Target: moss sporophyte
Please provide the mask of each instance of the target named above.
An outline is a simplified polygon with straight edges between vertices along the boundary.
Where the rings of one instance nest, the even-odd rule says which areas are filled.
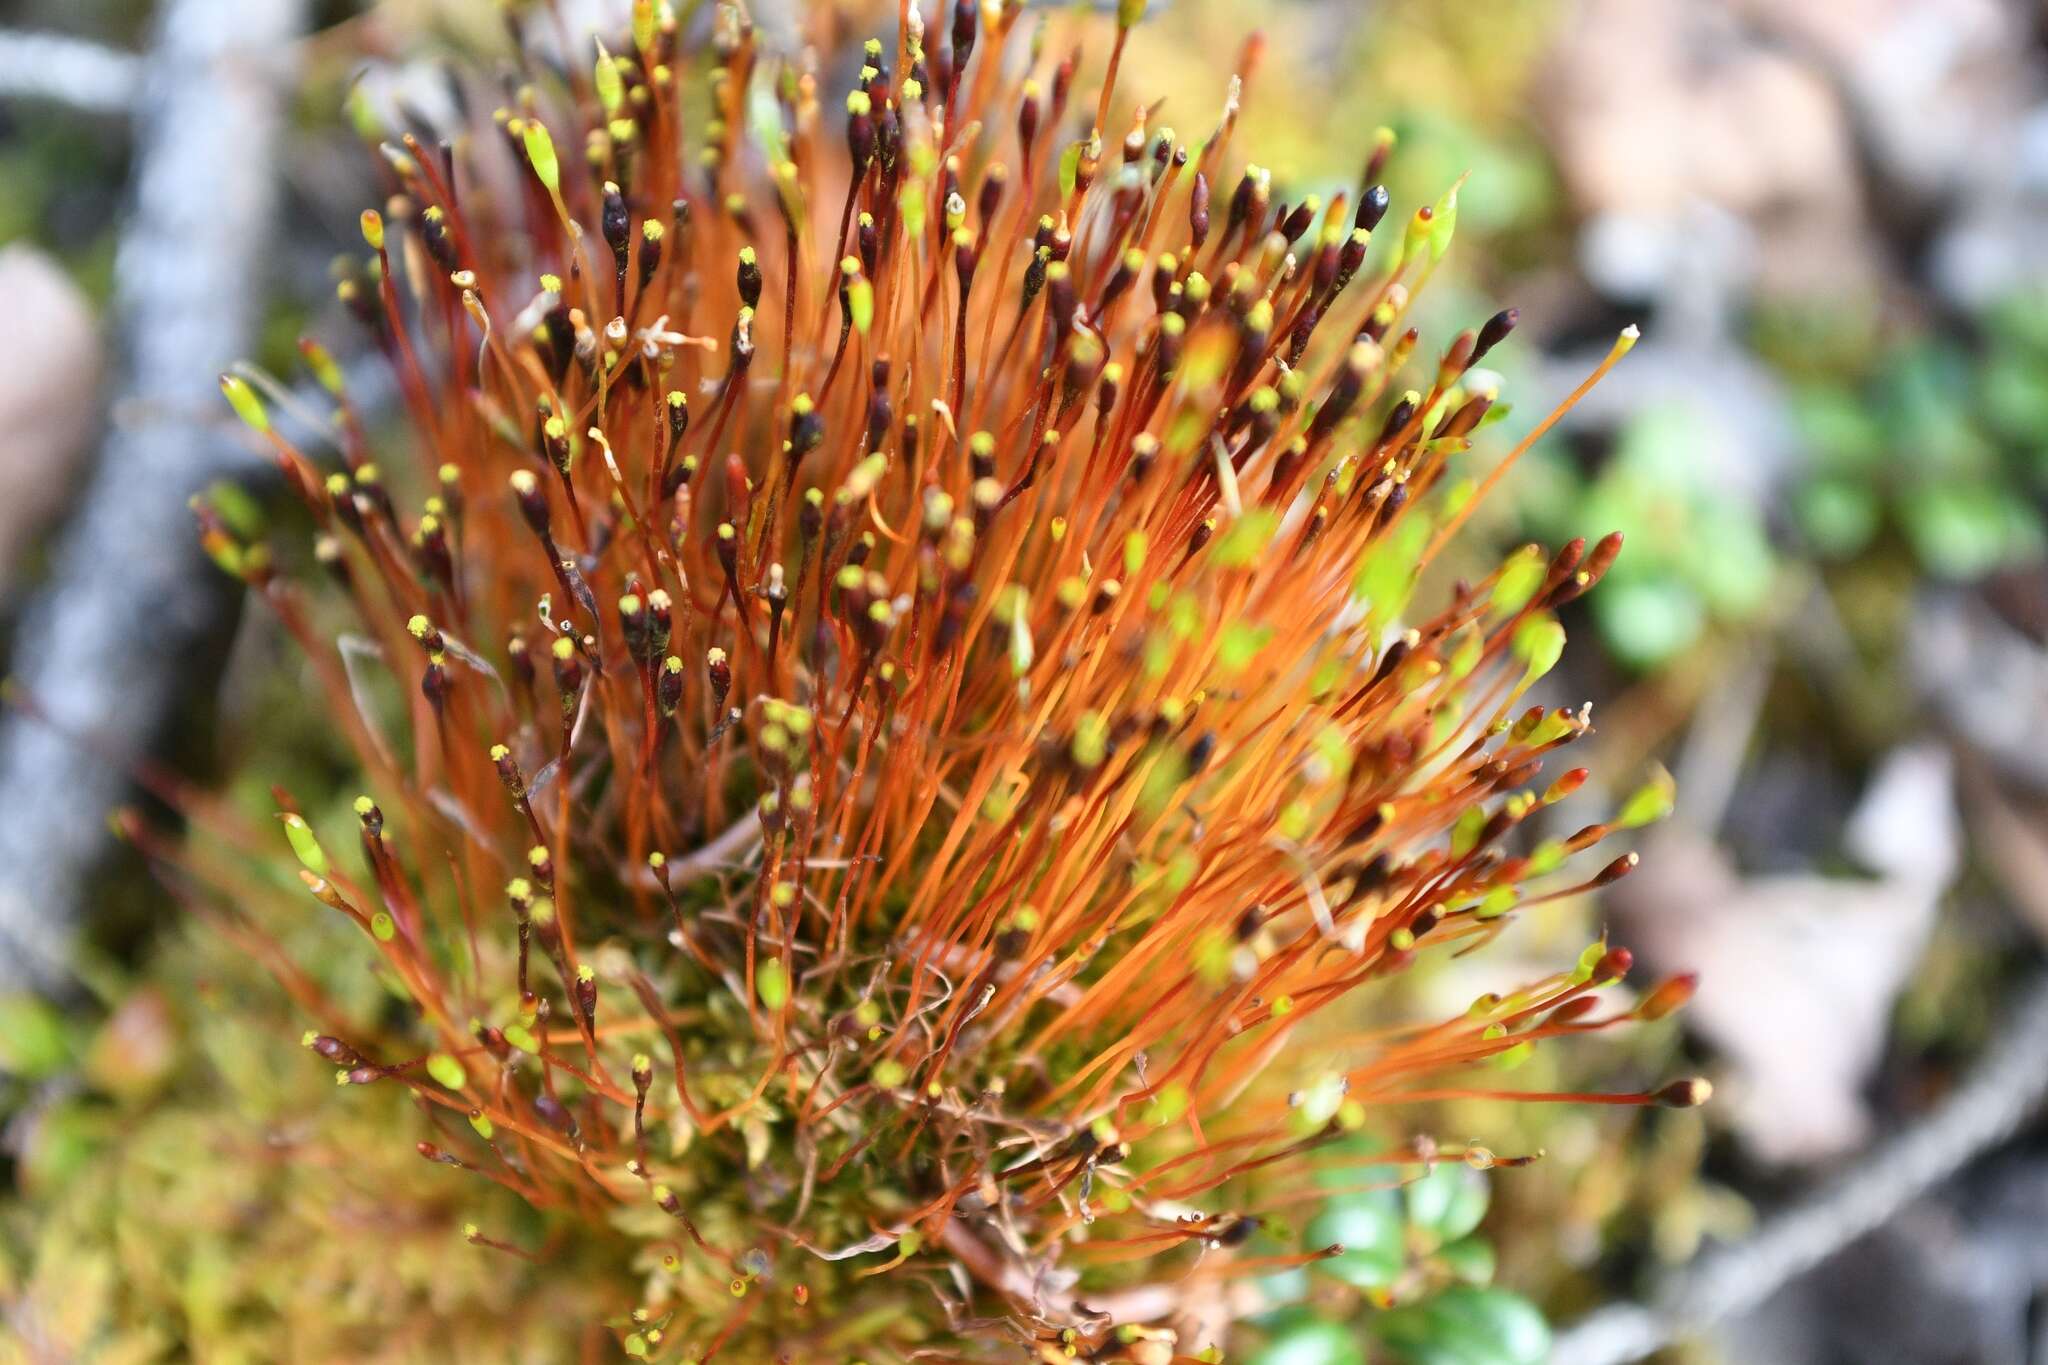
[[[1602,1011],[1629,955],[1611,946],[1448,1020],[1368,1029],[1357,1002],[1424,954],[1479,947],[1513,914],[1625,875],[1634,859],[1577,856],[1669,804],[1661,793],[1566,838],[1538,841],[1517,828],[1578,789],[1584,770],[1538,778],[1590,719],[1523,701],[1564,647],[1555,610],[1595,584],[1619,543],[1521,550],[1480,580],[1419,592],[1424,572],[1522,447],[1467,474],[1497,383],[1473,367],[1513,329],[1512,310],[1454,336],[1430,364],[1408,313],[1453,237],[1456,191],[1388,225],[1381,136],[1359,192],[1285,203],[1272,173],[1234,159],[1239,103],[1259,49],[1248,44],[1215,124],[1186,139],[1118,98],[1114,76],[1135,11],[1042,20],[1014,0],[903,9],[894,46],[868,41],[850,91],[825,88],[834,7],[803,7],[814,45],[776,59],[740,11],[645,1],[566,70],[542,53],[479,127],[379,131],[387,195],[341,273],[340,297],[399,376],[410,435],[377,453],[329,352],[303,348],[337,408],[330,444],[301,449],[265,416],[276,382],[245,369],[222,386],[309,511],[323,587],[201,504],[207,546],[295,635],[365,789],[350,834],[281,796],[283,839],[260,835],[321,907],[355,922],[365,963],[406,1006],[344,1019],[296,972],[281,973],[318,1027],[306,1042],[346,1085],[407,1087],[424,1116],[410,1140],[451,1179],[510,1187],[552,1227],[641,1248],[608,1330],[626,1355],[651,1359],[1174,1359],[1227,1346],[1197,1300],[1339,1248],[1273,1250],[1259,1230],[1293,1218],[1332,1147],[1385,1137],[1376,1165],[1528,1160],[1403,1137],[1402,1107],[1451,1096],[1693,1105],[1702,1081],[1631,1094],[1498,1093],[1486,1062],[1682,1004],[1684,979]],[[178,851],[144,844],[237,895],[243,855],[197,839]],[[1075,100],[1087,59],[1045,39],[1115,25],[1099,92]],[[548,1258],[531,1228],[460,1231],[487,1253]],[[254,926],[305,909],[242,902]]]

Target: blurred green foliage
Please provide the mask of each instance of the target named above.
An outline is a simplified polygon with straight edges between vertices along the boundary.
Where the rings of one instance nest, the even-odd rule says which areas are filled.
[[[1769,601],[1778,563],[1757,508],[1716,476],[1724,452],[1713,449],[1711,430],[1681,406],[1651,408],[1631,418],[1620,432],[1611,455],[1589,474],[1557,445],[1532,450],[1518,487],[1523,524],[1530,534],[1549,543],[1622,531],[1626,549],[1588,603],[1604,645],[1618,661],[1635,668],[1652,668],[1672,660],[1696,642],[1712,622],[1740,626],[1753,620]]]
[[[444,1205],[451,1183],[391,1138],[409,1120],[360,1095],[337,1107],[326,1072],[296,1046],[299,1022],[260,967],[210,932],[178,933],[134,975],[107,979],[103,1010],[73,1017],[24,1001],[0,1001],[0,1107],[21,1134],[17,1197],[0,1212],[0,1295],[46,1311],[82,1359],[258,1359],[288,1329],[302,1358],[565,1359],[603,1307],[576,1300],[571,1276],[536,1277],[517,1262],[462,1246],[456,1230],[478,1204]],[[1713,477],[1718,451],[1684,409],[1651,409],[1628,423],[1599,460],[1584,463],[1556,439],[1531,451],[1518,484],[1519,533],[1553,540],[1622,529],[1629,547],[1586,607],[1614,659],[1637,671],[1671,665],[1710,632],[1755,627],[1777,584],[1806,557],[1822,565],[1902,561],[1939,578],[1964,579],[2041,557],[2048,476],[2048,296],[2008,298],[1962,332],[1876,322],[1877,307],[1771,306],[1754,319],[1751,347],[1786,383],[1804,464],[1779,507],[1760,507]],[[1537,58],[1554,33],[1555,5],[1463,6],[1396,0],[1374,8],[1340,49],[1314,56],[1313,17],[1276,11],[1267,82],[1294,88],[1251,101],[1240,147],[1259,146],[1296,190],[1350,183],[1359,168],[1328,159],[1360,139],[1326,137],[1327,127],[1393,127],[1402,141],[1389,176],[1399,206],[1429,201],[1464,172],[1461,234],[1423,320],[1436,329],[1473,322],[1495,282],[1461,277],[1476,259],[1510,272],[1559,255],[1569,230],[1543,141],[1526,117]],[[1351,1170],[1313,1206],[1297,1235],[1262,1239],[1273,1255],[1343,1244],[1343,1254],[1270,1281],[1256,1365],[1342,1365],[1390,1356],[1414,1365],[1512,1365],[1545,1358],[1549,1332],[1530,1303],[1494,1286],[1488,1178],[1448,1163],[1406,1186]],[[128,140],[113,123],[23,107],[0,126],[0,242],[27,238],[55,251],[97,299],[107,295]],[[1627,1175],[1612,1149],[1519,1174],[1520,1212],[1553,1229],[1570,1217],[1677,1258],[1733,1216],[1697,1192],[1702,1128],[1691,1117]],[[1171,115],[1191,127],[1209,117],[1245,17],[1239,5],[1179,4],[1139,36],[1181,60],[1152,60]],[[342,776],[290,704],[260,707],[251,726],[269,756],[244,769],[283,773],[344,823]],[[62,26],[124,42],[139,39],[140,4],[80,7]],[[1502,1227],[1501,1250],[1534,1293],[1547,1241]],[[303,316],[275,301],[263,358],[282,363]],[[1556,1133],[1590,1131],[1582,1117],[1561,1117]],[[44,0],[38,22],[79,0]],[[1320,116],[1283,118],[1309,102]]]
[[[1794,463],[1764,504],[1722,474],[1726,461],[1745,455],[1714,448],[1719,428],[1678,403],[1643,410],[1626,421],[1609,451],[1589,461],[1567,444],[1550,442],[1531,451],[1518,475],[1514,502],[1520,531],[1546,541],[1622,530],[1628,547],[1588,606],[1609,655],[1630,668],[1649,671],[1674,661],[1715,626],[1736,630],[1766,627],[1774,588],[1792,561],[1824,568],[1899,559],[1915,574],[1957,583],[2039,562],[2048,546],[2048,294],[2035,291],[2003,299],[1963,335],[1898,321],[1882,327],[1873,312],[1836,302],[1765,305],[1754,320],[1751,343],[1784,387],[1794,440]]]
[[[53,253],[91,299],[102,302],[111,293],[119,195],[128,167],[125,137],[105,120],[83,121],[48,107],[0,105],[0,233],[0,246],[25,240]]]
[[[1492,1285],[1497,1259],[1491,1242],[1477,1232],[1490,1204],[1489,1177],[1460,1161],[1445,1159],[1416,1176],[1410,1168],[1340,1163],[1319,1171],[1317,1181],[1327,1192],[1289,1247],[1279,1241],[1285,1229],[1273,1230],[1274,1249],[1312,1253],[1338,1246],[1342,1251],[1261,1282],[1272,1309],[1257,1320],[1264,1340],[1249,1357],[1251,1365],[1362,1365],[1370,1357],[1416,1365],[1537,1365],[1549,1354],[1550,1332],[1541,1312],[1525,1298]],[[1337,1154],[1370,1155],[1356,1142],[1336,1148]]]
[[[1886,530],[1897,532],[1919,568],[1938,579],[1967,580],[2041,558],[2044,542],[2041,500],[2048,487],[2048,298],[2034,292],[2003,299],[1979,320],[1975,336],[1956,336],[1921,328],[1883,335],[1866,318],[1823,309],[1766,312],[1756,328],[1756,345],[1788,381],[1798,434],[1812,461],[1793,494],[1796,528],[1818,560],[1837,562],[1880,551]]]
[[[525,1205],[505,1192],[451,1181],[392,1137],[417,1122],[400,1092],[360,1094],[337,1106],[331,1072],[297,1044],[300,1022],[254,957],[225,953],[212,927],[172,935],[141,980],[103,976],[109,1009],[68,1014],[20,999],[0,1003],[0,1035],[8,1039],[13,1140],[16,1196],[0,1209],[0,1301],[7,1301],[12,1343],[0,1339],[0,1361],[78,1360],[95,1362],[462,1359],[544,1363],[572,1358],[606,1311],[584,1288],[605,1278],[578,1270],[587,1250],[561,1246],[547,1270],[462,1242],[466,1220],[532,1245],[542,1229]],[[308,917],[315,939],[330,927]]]

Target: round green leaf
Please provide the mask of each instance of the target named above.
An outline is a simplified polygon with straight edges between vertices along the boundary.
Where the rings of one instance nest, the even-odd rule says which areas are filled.
[[[2026,526],[1996,490],[1988,486],[1939,481],[1902,500],[1900,511],[1918,557],[1936,575],[1950,579],[1971,580],[2024,555],[2039,538],[2039,525]]]
[[[1488,1207],[1489,1189],[1484,1175],[1460,1162],[1442,1162],[1403,1189],[1409,1223],[1439,1245],[1463,1238],[1477,1227]]]
[[[1867,469],[1883,457],[1887,440],[1884,428],[1861,397],[1845,387],[1817,387],[1794,396],[1791,412],[1800,435],[1822,465],[1833,470]]]
[[[1811,482],[1796,492],[1794,505],[1799,524],[1820,555],[1832,559],[1848,558],[1862,550],[1875,534],[1881,514],[1876,495],[1868,484],[1851,478],[1826,477]]]
[[[1775,559],[1755,509],[1730,499],[1704,499],[1695,509],[1685,562],[1687,578],[1718,618],[1738,620],[1752,615],[1769,600],[1776,568]]]
[[[2037,444],[2048,442],[2048,374],[2035,358],[2015,349],[1994,350],[1981,370],[1980,390],[1982,407],[1989,421],[1999,431],[2013,440]]]
[[[1318,1318],[1304,1311],[1299,1311],[1273,1332],[1264,1346],[1251,1355],[1248,1365],[1365,1365],[1366,1356],[1353,1332],[1338,1324]]]
[[[1497,1260],[1493,1247],[1484,1238],[1469,1236],[1443,1246],[1437,1253],[1437,1259],[1459,1280],[1468,1284],[1482,1286],[1490,1283],[1496,1271]]]
[[[1303,1248],[1318,1249],[1339,1243],[1345,1249],[1340,1255],[1315,1263],[1315,1268],[1359,1289],[1382,1289],[1391,1284],[1404,1268],[1406,1257],[1404,1224],[1399,1201],[1383,1190],[1333,1198],[1304,1230]]]
[[[1552,1335],[1540,1312],[1529,1301],[1507,1291],[1460,1286],[1421,1303],[1392,1310],[1375,1319],[1375,1331],[1384,1345],[1406,1365],[1540,1365],[1548,1358]]]
[[[69,1064],[72,1049],[63,1015],[34,996],[24,995],[0,997],[0,1071],[36,1080],[49,1076]]]
[[[1631,581],[1605,583],[1589,598],[1604,641],[1617,658],[1633,667],[1648,668],[1661,664],[1695,642],[1704,627],[1705,619],[1701,602],[1692,590],[1674,577],[1662,576]]]

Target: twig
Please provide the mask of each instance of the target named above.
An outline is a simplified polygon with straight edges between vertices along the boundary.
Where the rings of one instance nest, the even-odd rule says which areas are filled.
[[[143,79],[143,61],[134,55],[63,35],[0,28],[0,98],[33,98],[54,101],[88,113],[126,114],[135,107]]]
[[[116,257],[115,328],[127,351],[118,411],[146,411],[150,418],[129,428],[116,416],[78,515],[59,546],[49,585],[25,614],[11,660],[16,679],[57,722],[48,728],[16,713],[0,719],[0,990],[58,983],[91,876],[106,848],[105,812],[129,789],[125,771],[62,738],[60,731],[89,732],[114,755],[141,757],[208,682],[192,664],[232,621],[232,599],[198,550],[185,501],[210,481],[252,468],[217,416],[216,376],[253,340],[256,300],[251,271],[265,259],[275,204],[274,151],[289,73],[281,67],[305,21],[306,0],[171,0],[161,11],[155,45],[135,84],[137,167],[133,208]]]
[[[1968,1079],[1936,1108],[1806,1200],[1769,1220],[1755,1236],[1712,1253],[1682,1273],[1649,1305],[1621,1305],[1598,1310],[1559,1337],[1553,1359],[1581,1365],[1625,1365],[1756,1308],[1783,1285],[1820,1264],[1863,1235],[1885,1224],[1909,1203],[2012,1135],[2048,1096],[2048,975],[2037,978]]]
[[[1673,818],[1690,833],[1702,839],[1713,839],[1728,811],[1747,758],[1774,663],[1761,643],[1735,663],[1726,677],[1701,698],[1676,765],[1678,791],[1684,795]]]

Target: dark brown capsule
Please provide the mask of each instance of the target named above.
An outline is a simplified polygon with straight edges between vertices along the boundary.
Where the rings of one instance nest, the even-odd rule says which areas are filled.
[[[1600,871],[1590,884],[1594,887],[1604,887],[1612,884],[1633,872],[1640,862],[1639,855],[1632,851],[1617,858]]]
[[[324,1059],[339,1067],[352,1068],[363,1064],[364,1060],[356,1050],[338,1038],[324,1035],[308,1035],[306,1045]]]
[[[578,1135],[579,1128],[574,1116],[567,1107],[554,1097],[543,1092],[534,1096],[532,1106],[537,1114],[550,1126],[574,1139]]]
[[[1497,313],[1487,320],[1478,331],[1469,363],[1477,364],[1514,329],[1519,317],[1518,309],[1508,308]]]

